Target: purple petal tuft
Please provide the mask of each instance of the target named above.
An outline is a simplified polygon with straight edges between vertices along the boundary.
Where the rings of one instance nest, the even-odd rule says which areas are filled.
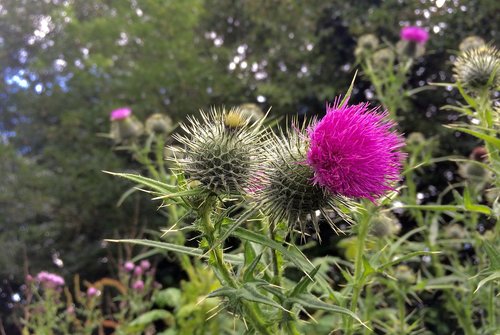
[[[400,150],[404,143],[403,137],[390,129],[395,125],[392,121],[387,120],[387,112],[378,113],[377,108],[369,109],[369,104],[347,105],[347,102],[339,106],[338,100],[332,105],[327,105],[327,112],[324,118],[308,129],[310,144],[307,156],[307,163],[314,169],[314,176],[313,181],[332,193],[357,198],[367,198],[373,201],[388,191],[393,189],[391,184],[400,179],[400,172],[405,155]]]

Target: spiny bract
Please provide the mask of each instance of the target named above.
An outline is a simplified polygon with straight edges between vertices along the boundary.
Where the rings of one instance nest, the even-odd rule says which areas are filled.
[[[191,180],[200,181],[200,186],[216,194],[237,195],[244,193],[244,190],[252,186],[251,182],[259,182],[251,177],[262,162],[263,155],[262,150],[263,145],[262,138],[261,122],[252,122],[242,114],[238,108],[233,108],[228,111],[224,109],[220,110],[213,109],[208,113],[201,111],[201,120],[189,117],[188,124],[180,125],[186,134],[173,137],[183,144],[185,148],[180,149],[183,158],[176,160],[182,172]]]

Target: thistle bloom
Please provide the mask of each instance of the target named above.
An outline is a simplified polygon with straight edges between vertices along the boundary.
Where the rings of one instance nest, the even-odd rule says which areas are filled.
[[[420,44],[425,44],[429,38],[429,36],[428,32],[424,29],[420,27],[414,26],[409,26],[401,29],[400,34],[401,39],[407,41],[414,42]]]
[[[51,288],[57,288],[64,285],[65,283],[64,279],[60,276],[55,274],[44,271],[41,272],[36,275],[37,282],[38,280],[44,287]]]
[[[127,272],[131,272],[134,268],[135,266],[133,262],[129,261],[128,261],[124,264],[124,268]]]
[[[461,53],[454,65],[454,72],[456,80],[465,88],[472,91],[479,91],[482,89],[494,89],[500,85],[500,51],[492,46],[484,46],[471,49]]]
[[[132,114],[132,110],[130,108],[124,107],[125,108],[121,108],[113,110],[110,114],[110,119],[113,121],[122,120],[127,118]]]
[[[391,184],[400,179],[400,172],[404,155],[400,150],[404,143],[402,136],[391,130],[395,124],[387,119],[388,112],[378,113],[377,108],[369,109],[369,104],[347,105],[347,102],[341,105],[337,101],[332,105],[327,105],[327,113],[323,119],[308,129],[309,137],[309,149],[307,153],[307,162],[312,168],[314,172],[313,182],[333,194],[356,198],[367,198],[373,201],[388,191],[393,189]]]
[[[143,281],[142,280],[138,280],[136,281],[132,284],[132,288],[137,291],[141,291],[143,290],[145,285]]]
[[[135,267],[134,271],[134,275],[139,276],[141,276],[143,273],[144,272],[142,267],[140,266],[136,266],[138,267]]]
[[[150,269],[151,265],[149,261],[147,260],[143,260],[140,262],[140,266],[143,270],[147,271],[146,270]]]

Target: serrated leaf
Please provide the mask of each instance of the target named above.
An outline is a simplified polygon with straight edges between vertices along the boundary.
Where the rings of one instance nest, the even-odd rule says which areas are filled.
[[[301,294],[305,293],[310,284],[311,284],[315,281],[313,279],[318,272],[320,268],[320,265],[318,265],[310,272],[308,276],[304,276],[294,288],[290,294],[289,297],[296,297]]]
[[[371,330],[355,313],[346,308],[334,305],[328,304],[316,298],[305,294],[303,294],[295,298],[289,298],[292,302],[305,307],[320,310],[324,310],[335,313],[346,315],[352,318],[368,329]]]
[[[249,282],[254,280],[254,275],[253,275],[256,268],[259,263],[261,258],[263,254],[260,254],[256,257],[255,257],[251,264],[244,270],[244,273],[243,278],[244,282]]]

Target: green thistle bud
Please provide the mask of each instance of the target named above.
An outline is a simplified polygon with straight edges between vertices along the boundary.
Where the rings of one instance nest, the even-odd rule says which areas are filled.
[[[262,110],[259,106],[253,103],[244,103],[246,104],[241,104],[239,107],[240,110],[242,115],[247,118],[252,122],[257,122],[264,118],[266,116],[265,115]]]
[[[416,276],[414,272],[409,266],[402,264],[396,267],[395,273],[395,277],[397,278],[399,282],[409,284],[414,284],[416,281]]]
[[[393,51],[389,48],[385,48],[377,51],[373,54],[373,63],[376,68],[380,69],[384,69],[390,66],[394,63],[395,56]]]
[[[459,46],[459,50],[463,52],[481,47],[485,45],[485,41],[480,37],[476,36],[469,36],[462,41]]]
[[[468,50],[462,53],[455,62],[454,71],[456,80],[464,87],[472,91],[475,91],[483,89],[494,89],[500,85],[500,53],[495,47],[489,46],[483,46],[478,48]]]
[[[164,114],[159,113],[155,113],[150,116],[146,121],[145,126],[147,134],[169,134],[173,129],[173,123],[170,117]]]
[[[253,181],[252,177],[264,160],[261,148],[266,146],[262,142],[262,132],[260,123],[250,123],[241,115],[240,110],[236,108],[229,111],[212,109],[208,114],[201,111],[201,121],[190,117],[188,124],[180,125],[186,134],[182,135],[175,134],[174,138],[185,146],[180,150],[180,158],[176,159],[180,169],[190,180],[198,181],[202,187],[216,194],[230,194],[235,195],[242,194],[246,188],[251,187]]]
[[[375,35],[371,34],[367,34],[360,36],[358,40],[356,49],[358,54],[366,54],[374,52],[376,48],[377,48],[379,44],[379,40],[378,39]]]
[[[380,237],[385,237],[394,235],[398,234],[401,229],[401,225],[397,219],[392,213],[388,212],[380,212],[371,218],[371,232],[373,236]]]
[[[413,132],[409,134],[406,140],[406,144],[409,146],[418,146],[422,145],[426,143],[426,139],[424,135],[422,133],[418,132]]]
[[[312,168],[306,164],[307,144],[302,137],[306,136],[302,132],[296,131],[286,134],[272,135],[270,141],[269,164],[263,171],[265,181],[264,186],[257,189],[256,198],[260,201],[262,210],[269,218],[271,222],[286,222],[291,230],[297,226],[303,237],[305,234],[308,222],[312,222],[315,233],[319,234],[319,223],[318,212],[327,221],[334,230],[339,231],[328,212],[332,210],[341,215],[345,216],[339,209],[339,204],[347,204],[347,199],[339,196],[333,196],[318,185],[312,182],[314,175]]]
[[[111,125],[110,135],[116,143],[120,143],[129,141],[139,137],[144,133],[144,127],[142,123],[133,116],[128,117],[123,119],[116,120],[112,120]]]

